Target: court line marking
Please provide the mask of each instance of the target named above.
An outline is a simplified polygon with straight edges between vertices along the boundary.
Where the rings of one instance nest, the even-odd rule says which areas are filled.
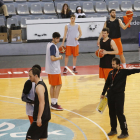
[[[67,70],[73,75],[75,76],[75,72],[74,74],[71,69],[67,66]]]
[[[0,97],[10,98],[17,99],[19,100],[20,98],[13,97],[0,95]]]
[[[89,121],[93,123],[99,128],[101,129],[99,130],[103,130],[102,131],[105,135],[107,139],[108,140],[110,140],[107,134],[103,128],[99,125],[90,119],[78,113],[74,112],[70,110],[64,109],[65,110],[72,113],[84,118]]]
[[[105,135],[107,139],[108,140],[110,140],[107,134],[103,128],[99,125],[90,119],[82,115],[70,110],[64,109],[65,110],[72,113],[77,115],[91,122],[97,126],[101,131],[102,129],[102,131]],[[6,96],[6,98],[11,98],[10,96]],[[19,99],[21,98],[12,97],[13,98]],[[1,94],[0,96],[2,96]]]
[[[72,124],[80,130],[83,135],[85,139],[86,140],[87,140],[87,138],[83,130],[77,125],[73,122],[66,118],[60,115],[56,114],[52,112],[50,113],[53,114],[63,119],[64,119]],[[21,105],[25,107],[25,105],[24,104],[20,104],[18,103],[12,102],[1,100],[0,101],[3,102],[10,103],[18,105]],[[66,125],[65,127],[67,127]],[[74,133],[74,132],[73,131],[73,133]]]
[[[71,121],[66,118],[64,118],[64,117],[59,115],[52,112],[51,113],[64,119],[68,121],[74,125],[81,131],[84,136],[85,140],[87,140],[87,138],[85,134],[81,128]]]

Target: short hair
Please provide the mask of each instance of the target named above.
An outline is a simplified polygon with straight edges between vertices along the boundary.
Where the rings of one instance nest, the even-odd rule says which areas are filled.
[[[120,59],[115,57],[111,60],[114,61],[115,61],[117,65],[120,65]]]
[[[52,35],[53,38],[60,38],[60,36],[59,32],[54,32]]]
[[[76,17],[73,13],[70,17],[70,18],[75,17]]]
[[[28,71],[30,72],[31,70],[34,76],[37,75],[40,79],[40,74],[41,72],[38,68],[34,67]]]
[[[112,9],[108,12],[111,13],[113,11],[117,11],[114,9]]]
[[[41,72],[41,66],[37,64],[31,67],[34,68],[34,67],[39,69]]]
[[[108,34],[110,30],[108,30],[110,29],[106,27],[101,30],[105,32],[105,30]]]

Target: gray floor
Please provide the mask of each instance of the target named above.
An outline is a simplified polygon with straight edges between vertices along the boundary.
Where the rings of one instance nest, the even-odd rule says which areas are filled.
[[[9,68],[29,68],[33,66],[34,64],[38,64],[42,66],[40,67],[45,67],[45,55],[32,55],[30,56],[6,56],[0,57],[0,69]],[[78,56],[77,61],[77,66],[92,65],[98,65],[99,63],[99,58],[96,57],[94,53],[82,53]],[[126,59],[126,63],[128,64],[129,63],[138,63],[140,62],[139,59],[139,52],[124,52],[124,55]],[[70,55],[69,60],[68,66],[72,66],[72,55],[71,57]],[[61,62],[61,66],[64,66],[64,58]]]

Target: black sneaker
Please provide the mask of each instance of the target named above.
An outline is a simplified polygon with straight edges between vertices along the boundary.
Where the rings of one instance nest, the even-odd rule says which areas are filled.
[[[125,138],[129,136],[130,135],[121,133],[118,137],[118,139],[120,139]]]
[[[79,72],[75,69],[77,68],[73,68],[73,73],[77,73]]]
[[[7,18],[5,19],[10,18],[12,17],[12,15],[10,15],[5,17]]]
[[[67,68],[64,68],[63,73],[64,74],[68,73],[67,72]]]
[[[108,136],[111,136],[117,134],[117,131],[110,131],[108,134]]]

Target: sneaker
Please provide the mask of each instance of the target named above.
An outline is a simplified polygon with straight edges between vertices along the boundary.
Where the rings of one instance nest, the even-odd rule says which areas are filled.
[[[118,137],[119,139],[128,137],[130,135],[121,133]]]
[[[67,68],[64,68],[63,73],[64,74],[68,73],[67,72]]]
[[[59,105],[56,103],[54,106],[51,102],[51,109],[61,111],[64,109]]]
[[[77,68],[73,68],[73,73],[77,73],[79,72],[75,69]]]
[[[11,18],[13,16],[11,15],[7,16],[6,15],[6,19]]]
[[[110,131],[108,134],[108,136],[111,136],[117,134],[117,131]]]

